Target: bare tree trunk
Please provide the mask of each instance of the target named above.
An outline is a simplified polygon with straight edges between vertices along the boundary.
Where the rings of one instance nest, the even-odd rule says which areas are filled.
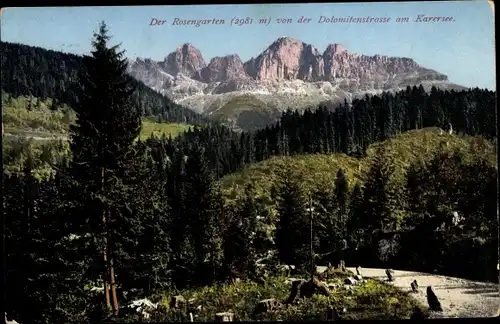
[[[107,251],[108,247],[107,242],[107,221],[106,212],[104,209],[102,212],[103,236],[102,238],[103,242],[103,251],[102,249],[104,263],[105,267],[103,275],[105,297],[107,309],[111,309],[110,293],[109,278],[109,271]],[[101,167],[101,191],[104,191],[104,183],[105,169]]]
[[[108,239],[109,233],[107,228],[108,218],[108,211],[105,207],[102,212],[103,218],[102,217],[103,225],[103,243],[104,241],[103,253],[105,264],[105,270],[104,274],[105,280],[104,287],[105,291],[106,303],[107,307],[113,309],[113,313],[115,316],[118,315],[118,303],[116,291],[116,286],[112,253],[111,252],[110,243]],[[101,193],[104,193],[105,175],[105,169],[103,166],[101,169]],[[109,295],[111,290],[111,296]],[[112,306],[111,303],[111,298],[112,300]]]
[[[311,280],[315,279],[314,278],[315,271],[314,262],[313,241],[313,213],[312,198],[309,194],[309,198],[310,224],[310,248],[311,268]]]
[[[103,237],[103,241],[104,245],[103,250],[103,256],[105,268],[103,273],[104,289],[106,303],[107,309],[111,309],[110,295],[109,290],[110,289],[109,282],[109,272],[107,252],[107,243],[106,234],[104,234]],[[106,222],[106,217],[104,213],[103,214],[103,224],[107,223]]]
[[[112,253],[110,253],[109,264],[110,272],[110,276],[111,294],[113,305],[113,313],[116,317],[118,315],[119,307],[116,290],[116,286],[114,268]]]

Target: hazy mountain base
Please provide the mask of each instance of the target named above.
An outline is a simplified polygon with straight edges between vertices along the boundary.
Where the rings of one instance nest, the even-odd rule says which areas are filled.
[[[189,108],[210,118],[226,122],[234,128],[246,131],[264,127],[275,122],[283,111],[289,109],[303,111],[308,108],[315,109],[321,104],[335,106],[345,100],[349,102],[356,98],[361,98],[367,95],[376,95],[385,91],[393,93],[404,89],[408,86],[423,85],[425,90],[429,91],[434,86],[443,90],[462,90],[467,88],[442,80],[433,80],[431,75],[417,73],[406,75],[394,75],[392,79],[376,81],[371,80],[343,79],[332,81],[307,82],[300,80],[267,80],[263,81],[248,79],[230,79],[224,82],[204,83],[179,74],[175,77],[164,73],[155,73],[151,75],[144,71],[129,69],[130,74],[155,90],[173,99],[176,103]],[[253,113],[247,113],[241,118],[242,111]]]
[[[346,100],[350,102],[354,99],[363,97],[367,95],[377,95],[385,91],[393,93],[405,89],[407,85],[393,88],[385,87],[381,89],[363,90],[352,92],[326,82],[312,84],[297,80],[285,82],[296,85],[288,90],[285,83],[284,87],[273,92],[266,89],[252,91],[248,90],[236,91],[219,94],[197,94],[176,100],[176,103],[183,105],[214,119],[225,121],[234,128],[246,131],[258,129],[273,124],[278,119],[282,112],[288,109],[297,110],[301,112],[308,108],[313,109],[321,105],[334,106]],[[426,91],[430,91],[432,86],[446,90],[460,90],[465,88],[460,86],[441,81],[424,81],[407,84],[413,86],[421,83]],[[174,98],[176,94],[171,94]],[[248,112],[248,114],[241,113]]]

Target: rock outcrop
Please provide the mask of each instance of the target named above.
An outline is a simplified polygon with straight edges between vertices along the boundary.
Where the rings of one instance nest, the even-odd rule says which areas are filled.
[[[212,58],[209,64],[205,68],[201,69],[196,79],[200,81],[209,83],[212,82],[224,82],[231,79],[244,79],[249,77],[246,73],[244,68],[243,63],[240,58],[236,53],[232,55],[228,55],[224,57],[216,57]]]
[[[380,55],[368,56],[349,52],[342,44],[329,44],[322,54],[314,46],[289,37],[280,37],[258,56],[243,63],[238,54],[212,58],[207,66],[200,51],[191,44],[184,44],[168,55],[161,63],[148,59],[138,59],[131,61],[129,69],[133,75],[141,80],[155,78],[162,80],[161,84],[164,88],[175,87],[174,79],[180,74],[202,83],[208,84],[233,80],[262,81],[286,81],[301,80],[305,82],[330,82],[338,80],[355,80],[359,82],[388,82],[398,76],[402,77],[406,76],[428,80],[447,81],[447,76],[432,70],[419,66],[413,59],[407,58],[392,57]]]
[[[423,84],[425,89],[433,87],[450,90],[460,90],[465,88],[448,82],[447,76],[438,72],[421,66],[411,58],[395,57],[380,55],[368,56],[351,52],[341,44],[330,43],[322,53],[314,46],[290,37],[280,37],[258,55],[243,62],[238,54],[234,54],[212,58],[207,66],[200,50],[191,44],[183,44],[161,61],[154,61],[150,59],[136,59],[129,61],[128,71],[133,76],[155,90],[170,97],[177,103],[209,116],[235,98],[252,95],[268,109],[270,116],[279,116],[283,110],[291,108],[299,110],[328,102],[332,103],[350,101],[356,97],[361,97],[368,93],[375,94],[385,91],[397,91],[410,86]],[[224,110],[230,123],[240,123],[240,112],[249,109],[246,105]]]
[[[198,71],[206,66],[206,64],[200,51],[192,45],[187,43],[179,47],[173,52],[168,55],[161,64],[165,72],[175,76],[179,73],[181,73],[187,76],[191,77],[197,74]]]

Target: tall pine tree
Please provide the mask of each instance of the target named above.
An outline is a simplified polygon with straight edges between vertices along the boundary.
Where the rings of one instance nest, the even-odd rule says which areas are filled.
[[[208,284],[216,280],[217,272],[221,265],[223,255],[222,246],[222,223],[223,209],[221,192],[214,180],[212,172],[209,169],[201,149],[197,147],[192,150],[188,157],[186,165],[186,196],[185,217],[187,217],[188,227],[191,240],[194,251],[196,276],[199,284]]]
[[[122,170],[133,142],[140,133],[141,115],[132,104],[133,87],[131,77],[126,73],[127,61],[123,57],[123,52],[118,52],[118,46],[108,47],[109,36],[106,25],[103,21],[94,35],[92,56],[84,56],[80,80],[82,90],[79,102],[73,106],[78,122],[70,127],[71,147],[73,158],[72,164],[73,174],[80,190],[83,208],[80,222],[82,234],[90,233],[101,238],[102,268],[105,290],[106,302],[108,306],[112,305],[114,315],[118,315],[118,302],[113,263],[113,242],[108,241],[113,229],[109,227],[109,216],[113,208],[112,183],[123,174]]]
[[[309,231],[303,230],[309,227],[309,214],[306,210],[307,205],[299,182],[292,178],[290,172],[286,172],[281,180],[279,191],[279,200],[277,210],[278,210],[279,218],[276,228],[276,236],[275,240],[280,260],[286,264],[290,265],[294,265],[298,268],[307,269],[307,261],[309,254]]]

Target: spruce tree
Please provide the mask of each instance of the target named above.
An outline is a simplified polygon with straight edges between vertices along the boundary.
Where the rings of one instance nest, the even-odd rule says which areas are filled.
[[[224,244],[225,264],[231,268],[238,276],[243,278],[254,277],[255,271],[256,253],[253,242],[257,229],[257,220],[258,212],[256,208],[256,202],[253,196],[255,194],[251,186],[246,186],[244,195],[236,204],[236,209],[225,236]]]
[[[371,166],[366,176],[364,187],[364,208],[366,215],[365,219],[368,223],[368,230],[372,230],[378,232],[384,232],[397,229],[401,208],[401,192],[392,178],[395,171],[395,166],[387,159],[387,155],[384,148],[378,147]]]
[[[120,249],[115,249],[115,271],[122,290],[127,291],[130,297],[137,293],[143,296],[152,294],[170,283],[170,277],[166,274],[171,261],[170,238],[170,211],[163,190],[165,184],[158,169],[158,161],[153,158],[152,149],[147,147],[144,143],[139,142],[135,145],[131,162],[125,171],[125,175],[120,183],[112,187],[117,196],[113,210],[114,217],[110,217],[110,224],[113,228],[113,233],[119,233],[119,235],[110,236],[114,245],[119,245]]]
[[[368,232],[366,226],[370,222],[364,217],[368,216],[364,213],[363,198],[363,192],[358,181],[352,191],[349,201],[349,215],[346,227],[347,228],[350,245],[358,247],[363,245],[363,239],[365,238],[365,234]]]
[[[326,187],[325,191],[322,189],[314,191],[313,199],[315,211],[314,214],[315,217],[313,223],[314,248],[314,252],[323,255],[330,255],[336,250],[341,238],[340,239],[341,229],[339,228],[338,215],[338,205],[335,196],[334,186],[330,183],[329,183],[319,187],[322,188]]]
[[[349,191],[347,175],[345,173],[342,169],[339,169],[336,175],[335,184],[335,197],[336,203],[338,207],[338,219],[343,229],[347,219],[348,205],[348,199]]]
[[[185,216],[187,219],[190,238],[194,252],[196,277],[198,284],[205,284],[212,283],[216,278],[218,269],[220,268],[223,255],[222,246],[222,216],[223,212],[222,197],[220,190],[214,180],[212,172],[209,169],[203,153],[199,148],[195,147],[189,155],[186,164],[186,195]]]
[[[92,55],[83,57],[83,65],[79,80],[82,88],[78,103],[73,106],[77,119],[76,124],[70,126],[71,150],[73,154],[72,168],[74,177],[78,184],[81,193],[80,198],[83,208],[80,222],[82,234],[90,233],[99,237],[102,242],[101,250],[104,263],[101,262],[104,281],[110,283],[105,285],[106,300],[108,307],[112,304],[114,316],[118,314],[118,304],[114,274],[112,242],[107,241],[113,229],[109,227],[110,222],[109,217],[110,213],[114,214],[113,210],[113,197],[117,197],[115,192],[111,195],[111,183],[120,177],[132,144],[139,134],[141,123],[141,115],[132,104],[132,94],[134,90],[131,78],[126,72],[127,62],[123,57],[123,52],[118,52],[118,46],[108,47],[109,36],[106,25],[103,21],[99,26],[99,30],[94,36]]]
[[[281,261],[290,265],[294,265],[298,268],[307,269],[308,265],[307,263],[309,252],[309,231],[304,231],[305,228],[309,228],[309,214],[306,210],[307,205],[300,184],[296,180],[292,178],[290,173],[286,172],[281,180],[279,191],[279,200],[277,209],[279,218],[276,230],[276,245]]]

